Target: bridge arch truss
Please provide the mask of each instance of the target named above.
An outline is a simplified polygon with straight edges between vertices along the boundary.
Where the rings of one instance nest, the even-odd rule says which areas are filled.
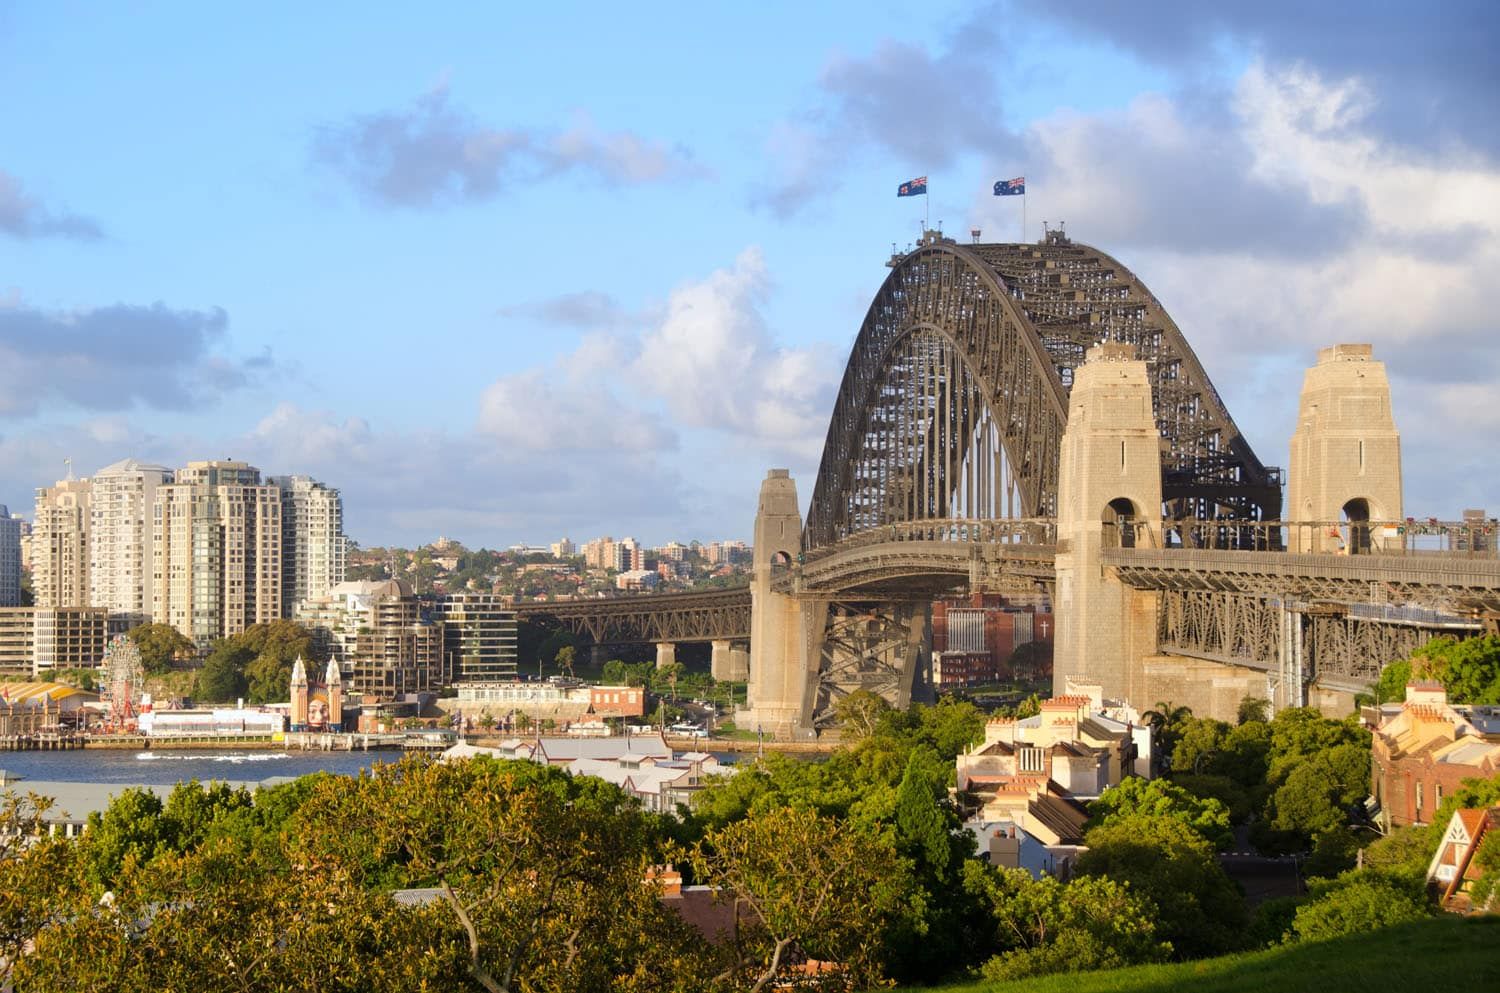
[[[959,244],[930,232],[915,251],[895,257],[854,342],[832,416],[803,536],[806,549],[819,549],[880,526],[933,518],[986,519],[1053,516],[1056,511],[1060,448],[1073,372],[1091,345],[1105,340],[1131,343],[1149,366],[1156,419],[1163,438],[1163,494],[1167,517],[1275,519],[1280,511],[1279,473],[1263,465],[1241,435],[1180,329],[1140,280],[1111,257],[1052,232],[1043,244]]]

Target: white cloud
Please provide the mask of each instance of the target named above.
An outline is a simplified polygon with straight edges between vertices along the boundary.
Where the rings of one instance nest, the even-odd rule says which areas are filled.
[[[675,438],[654,415],[620,400],[611,383],[622,378],[620,369],[602,370],[595,376],[575,375],[559,364],[548,370],[533,369],[503,377],[489,386],[481,397],[478,430],[501,444],[514,449],[533,452],[548,451],[582,454],[618,450],[635,453],[664,451],[675,447]]]
[[[1500,170],[1470,154],[1435,154],[1395,142],[1366,125],[1374,103],[1358,79],[1327,79],[1303,66],[1276,68],[1256,64],[1238,81],[1228,117],[1216,124],[1193,117],[1180,101],[1157,95],[1140,97],[1123,113],[1058,115],[1034,123],[1029,136],[1038,152],[1032,187],[1050,217],[1067,217],[1074,237],[1107,250],[1144,279],[1184,330],[1245,433],[1267,463],[1283,462],[1302,367],[1314,362],[1317,349],[1338,342],[1371,342],[1390,371],[1406,451],[1408,504],[1424,513],[1456,514],[1452,499],[1500,498],[1500,470],[1471,456],[1491,447],[1495,426],[1483,411],[1500,404],[1500,350],[1493,345],[1494,318],[1487,292],[1500,265]],[[1003,222],[994,203],[980,202],[989,228]],[[1455,466],[1466,466],[1462,482],[1449,480]]]
[[[95,240],[103,237],[99,226],[93,219],[64,212],[60,213],[50,209],[33,197],[26,194],[17,178],[0,169],[0,232],[22,240],[40,237],[59,237],[80,240]]]
[[[682,285],[669,295],[663,320],[644,334],[633,368],[637,381],[663,398],[677,421],[686,425],[715,429],[757,445],[802,451],[821,444],[839,371],[825,353],[783,346],[774,339],[762,312],[772,285],[761,250],[750,246],[739,255],[731,267],[715,271],[703,279]]]
[[[428,207],[447,202],[488,199],[503,192],[507,186],[576,171],[608,185],[631,185],[704,175],[686,150],[625,131],[601,132],[586,115],[580,115],[572,126],[560,132],[524,127],[497,128],[483,123],[450,102],[446,79],[403,110],[354,115],[345,122],[323,126],[315,135],[312,148],[313,159],[337,171],[368,199],[389,206]]]
[[[478,426],[488,436],[521,449],[589,452],[609,448],[653,453],[677,447],[676,433],[658,411],[664,408],[673,427],[711,431],[740,447],[753,446],[769,457],[817,458],[839,373],[835,357],[822,351],[789,347],[777,341],[767,324],[764,311],[773,285],[762,253],[754,245],[742,251],[732,264],[672,289],[663,306],[650,308],[633,318],[644,325],[637,335],[591,333],[573,350],[547,367],[501,377],[484,392]],[[619,312],[613,303],[602,309],[590,293],[564,297],[561,318],[571,324],[575,301],[585,301],[587,314]],[[549,304],[534,312],[544,316],[555,309]]]

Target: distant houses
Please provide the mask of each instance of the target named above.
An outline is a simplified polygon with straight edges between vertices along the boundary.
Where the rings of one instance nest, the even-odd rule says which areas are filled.
[[[955,792],[968,829],[979,842],[979,855],[996,865],[1025,869],[1035,876],[1064,873],[1084,847],[1085,801],[1094,799],[1128,775],[1151,775],[1151,733],[1128,708],[1104,700],[1099,686],[1069,683],[1068,694],[1043,702],[1038,714],[1025,719],[995,719],[986,724],[984,741],[957,757]]]
[[[1367,711],[1366,722],[1372,725],[1372,793],[1384,827],[1429,824],[1445,796],[1452,794],[1466,778],[1491,778],[1500,772],[1500,707],[1449,704],[1444,688],[1436,682],[1417,681],[1407,684],[1404,702]]]
[[[519,760],[564,768],[572,775],[589,775],[612,783],[640,801],[643,808],[655,812],[673,812],[680,805],[688,806],[706,786],[708,777],[733,775],[737,767],[721,763],[716,756],[705,752],[674,753],[659,733],[616,737],[544,737],[507,739],[494,748],[457,743],[442,754],[441,761],[457,761],[480,755]]]

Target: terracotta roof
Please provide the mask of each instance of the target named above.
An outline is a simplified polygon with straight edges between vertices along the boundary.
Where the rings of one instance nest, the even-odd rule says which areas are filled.
[[[726,944],[736,939],[737,924],[734,897],[703,886],[682,887],[677,893],[671,895],[663,894],[660,898],[662,904],[676,911],[683,920],[698,931],[705,939],[714,944]]]
[[[1455,812],[1471,840],[1479,833],[1481,827],[1485,822],[1490,811],[1478,808],[1466,808]]]
[[[1041,703],[1041,709],[1076,709],[1077,707],[1091,705],[1091,700],[1088,696],[1066,695],[1050,699]]]
[[[1405,708],[1405,712],[1411,715],[1414,720],[1430,722],[1447,722],[1447,719],[1440,709],[1432,705],[1426,704],[1408,704]]]

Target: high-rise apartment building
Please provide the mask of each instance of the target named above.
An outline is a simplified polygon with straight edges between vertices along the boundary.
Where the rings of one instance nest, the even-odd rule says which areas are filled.
[[[114,625],[127,628],[150,621],[153,613],[153,536],[154,508],[158,486],[174,481],[172,472],[164,467],[126,459],[99,470],[91,479],[88,545],[89,569],[89,605],[109,610]]]
[[[176,473],[176,482],[157,487],[153,519],[152,613],[154,621],[171,625],[202,646],[256,624],[282,617],[282,490],[276,485],[262,483],[259,470],[241,461],[193,461]]]
[[[21,521],[11,516],[7,507],[0,503],[0,607],[17,606],[21,603],[21,555],[20,551]]]
[[[32,585],[35,605],[43,608],[90,607],[89,564],[90,497],[92,485],[88,479],[69,479],[36,490],[35,511],[32,526],[31,555]]]
[[[366,697],[381,701],[395,700],[408,693],[434,691],[452,681],[452,672],[444,653],[443,623],[427,616],[423,605],[406,582],[392,579],[377,581],[345,581],[321,595],[303,600],[296,606],[295,619],[312,631],[319,655],[325,653],[340,665],[353,701]]]
[[[566,537],[555,543],[550,546],[550,551],[553,558],[568,558],[578,554],[578,548],[575,543]]]
[[[267,481],[281,490],[283,609],[289,617],[298,603],[325,595],[345,578],[348,543],[342,528],[342,503],[339,489],[329,487],[306,476],[270,477]]]
[[[514,611],[500,596],[486,593],[456,593],[443,596],[438,603],[438,612],[443,624],[445,658],[454,679],[465,682],[485,682],[508,681],[517,679],[517,621]]]

